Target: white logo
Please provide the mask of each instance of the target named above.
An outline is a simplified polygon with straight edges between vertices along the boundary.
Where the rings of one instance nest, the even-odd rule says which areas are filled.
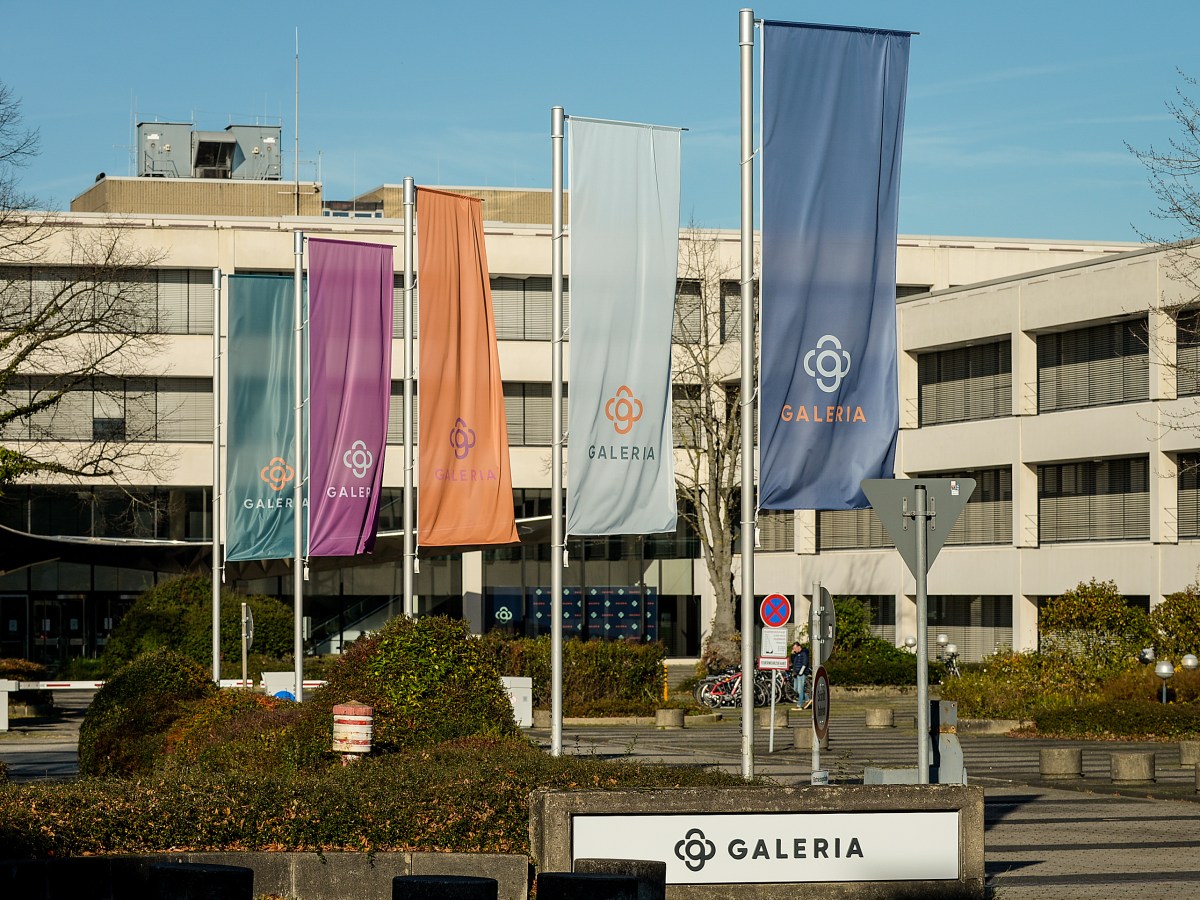
[[[817,380],[818,387],[824,392],[832,393],[838,390],[843,379],[850,371],[851,359],[848,351],[843,350],[839,339],[834,335],[827,334],[821,337],[817,343],[817,348],[809,351],[804,358],[804,370]]]
[[[504,623],[511,622],[514,618],[512,610],[505,606],[497,608],[495,615],[496,620]]]
[[[353,443],[350,449],[343,456],[343,462],[346,467],[352,470],[354,475],[359,479],[363,478],[373,465],[373,456],[361,439]]]

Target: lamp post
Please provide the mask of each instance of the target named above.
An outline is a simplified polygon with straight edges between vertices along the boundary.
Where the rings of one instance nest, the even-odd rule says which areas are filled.
[[[915,637],[911,635],[905,638],[904,644],[906,648],[910,652],[915,652],[917,642]]]
[[[1170,661],[1166,660],[1162,660],[1156,663],[1155,669],[1155,673],[1162,681],[1162,703],[1167,704],[1167,681],[1174,676],[1175,672],[1174,667]]]
[[[949,636],[945,633],[938,633],[936,639],[938,646],[938,657],[939,661],[943,660],[947,645],[949,642]]]
[[[1184,669],[1191,670],[1196,670],[1200,665],[1200,659],[1198,659],[1197,655],[1188,653],[1181,658],[1181,664]]]

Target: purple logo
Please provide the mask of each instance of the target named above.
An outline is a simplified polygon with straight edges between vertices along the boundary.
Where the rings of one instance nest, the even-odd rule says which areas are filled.
[[[467,424],[459,417],[450,433],[450,443],[457,459],[462,460],[466,458],[476,443],[475,431],[467,426]]]

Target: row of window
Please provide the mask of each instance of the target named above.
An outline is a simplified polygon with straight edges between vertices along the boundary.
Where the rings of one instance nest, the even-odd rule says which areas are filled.
[[[1038,537],[1040,543],[1113,540],[1147,540],[1150,533],[1149,460],[1143,456],[1038,466]],[[1012,544],[1012,474],[1008,467],[946,473],[926,473],[927,477],[971,477],[978,485],[947,538],[946,544]],[[818,549],[828,550],[888,547],[893,545],[873,509],[818,512]],[[1178,535],[1183,538],[1200,538],[1200,453],[1179,456],[1178,506]]]
[[[1135,319],[1037,335],[1037,405],[1038,413],[1149,400],[1149,340],[1146,316]],[[918,422],[923,426],[1012,415],[1012,353],[1010,337],[982,344],[918,354]],[[1181,317],[1177,335],[1177,390],[1180,396],[1200,393],[1197,365],[1200,361],[1200,340],[1192,317]]]

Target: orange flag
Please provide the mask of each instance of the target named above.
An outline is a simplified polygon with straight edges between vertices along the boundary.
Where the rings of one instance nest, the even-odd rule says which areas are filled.
[[[517,543],[506,421],[480,200],[422,188],[418,195],[419,278],[419,429],[420,441],[419,464],[418,541],[423,546],[490,545]]]

